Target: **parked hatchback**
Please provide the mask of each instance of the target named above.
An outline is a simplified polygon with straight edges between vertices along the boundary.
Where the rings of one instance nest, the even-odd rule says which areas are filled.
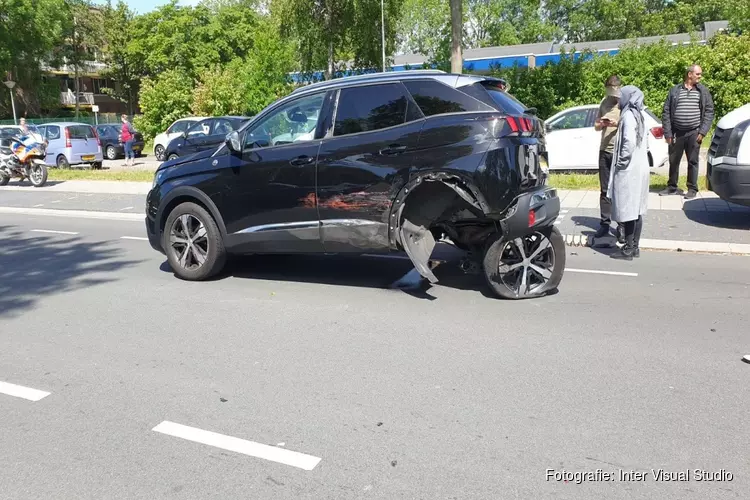
[[[104,155],[109,160],[115,160],[125,156],[125,145],[122,141],[121,129],[121,125],[100,125],[96,127],[96,131],[99,137]],[[141,156],[145,144],[143,136],[141,132],[135,132],[134,136],[133,151],[136,156]]]
[[[229,134],[225,144],[184,159],[164,162],[158,169],[146,202],[146,227],[151,246],[165,254],[177,277],[199,281],[219,273],[228,254],[269,253],[338,253],[361,254],[405,252],[423,278],[436,282],[428,261],[438,240],[450,240],[482,269],[490,289],[499,296],[513,299],[540,296],[555,290],[562,278],[566,260],[564,240],[554,223],[561,205],[555,189],[547,187],[539,158],[544,148],[542,123],[524,105],[502,90],[502,81],[481,76],[448,74],[434,70],[384,73],[338,79],[303,87],[268,107],[244,127]]]
[[[550,170],[585,170],[589,169],[598,170],[599,166],[599,150],[601,138],[601,132],[597,132],[594,127],[599,106],[594,104],[569,108],[552,116],[545,121],[546,131],[547,159]],[[643,114],[646,127],[648,131],[648,159],[651,167],[660,167],[668,163],[668,146],[664,138],[661,120],[647,107]]]
[[[38,129],[43,133],[49,144],[45,163],[60,168],[68,168],[72,165],[89,164],[96,169],[102,168],[103,156],[101,142],[93,126],[87,124],[71,122],[55,122],[41,125]]]
[[[167,130],[159,134],[154,138],[153,153],[158,161],[164,161],[167,159],[166,152],[167,148],[172,140],[184,134],[190,126],[199,121],[206,119],[206,117],[186,117],[174,121],[167,129]]]
[[[222,144],[229,133],[240,128],[251,117],[237,116],[222,116],[203,119],[189,126],[185,132],[170,141],[165,151],[165,157],[170,160],[189,155],[209,149],[213,149]]]

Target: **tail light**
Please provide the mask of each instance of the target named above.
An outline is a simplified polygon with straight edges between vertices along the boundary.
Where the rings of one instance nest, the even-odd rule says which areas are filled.
[[[70,129],[67,127],[65,127],[64,130],[65,132],[66,148],[71,148],[72,146],[70,136]]]
[[[657,139],[662,139],[664,136],[664,132],[663,127],[659,126],[651,128],[651,132],[653,136]]]
[[[93,132],[97,142],[98,146],[102,147],[101,146],[101,141],[99,135],[96,131],[92,129]]]
[[[529,118],[521,117],[507,116],[506,119],[511,131],[510,135],[519,136],[532,134],[538,129],[538,122]]]

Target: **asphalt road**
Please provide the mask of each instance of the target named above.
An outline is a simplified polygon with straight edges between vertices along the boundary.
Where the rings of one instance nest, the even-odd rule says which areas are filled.
[[[411,268],[407,260],[370,258],[254,257],[233,262],[221,278],[207,283],[178,281],[146,241],[121,237],[144,237],[142,223],[18,216],[0,222],[0,381],[50,393],[36,401],[0,394],[0,499],[286,499],[414,499],[723,499],[746,498],[750,482],[747,415],[750,367],[740,359],[749,352],[750,259],[742,257],[646,252],[635,262],[617,262],[590,248],[568,249],[568,267],[558,295],[516,303],[487,297],[476,277],[461,275],[449,261],[436,268],[441,284],[413,292],[387,288]],[[166,421],[315,457],[311,470],[153,431]],[[614,473],[612,482],[547,480],[547,470]],[[690,481],[655,481],[651,470],[690,471]],[[722,474],[724,481],[696,481],[694,468]],[[620,481],[620,471],[646,471],[644,480]],[[585,270],[626,274],[588,274]]]

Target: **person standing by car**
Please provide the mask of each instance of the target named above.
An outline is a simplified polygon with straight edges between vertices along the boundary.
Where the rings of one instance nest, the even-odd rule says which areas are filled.
[[[619,125],[614,142],[613,159],[608,187],[608,195],[612,202],[612,219],[623,224],[625,244],[618,253],[613,254],[611,258],[629,260],[639,256],[639,244],[643,223],[643,215],[647,213],[650,175],[646,130],[643,114],[644,108],[644,94],[638,87],[630,85],[622,88],[619,101],[620,117]]]
[[[128,120],[127,115],[123,114],[121,116],[122,123],[121,134],[121,139],[124,143],[125,159],[125,166],[134,165],[134,161],[135,157],[133,149],[134,135],[132,126]]]
[[[611,220],[611,200],[607,197],[607,193],[610,176],[614,145],[618,122],[620,116],[619,103],[621,81],[617,75],[611,75],[605,82],[605,95],[600,104],[594,130],[601,131],[601,138],[599,152],[600,209],[600,227],[594,237],[599,238],[609,235]],[[621,228],[618,227],[618,237],[621,233]]]
[[[683,83],[674,86],[670,91],[664,105],[662,119],[665,139],[669,146],[669,159],[670,165],[668,187],[658,194],[665,195],[684,194],[678,189],[679,169],[683,154],[687,156],[688,165],[687,180],[688,193],[684,195],[686,199],[694,199],[698,192],[699,154],[702,141],[708,133],[712,125],[714,117],[714,103],[710,92],[706,87],[699,83],[702,77],[702,69],[696,63],[687,68]]]

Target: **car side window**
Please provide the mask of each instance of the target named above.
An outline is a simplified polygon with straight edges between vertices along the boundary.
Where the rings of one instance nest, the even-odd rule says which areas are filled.
[[[45,127],[46,129],[46,136],[48,140],[56,140],[60,138],[60,127],[51,125]]]
[[[233,131],[232,123],[228,120],[223,119],[221,120],[215,120],[212,135],[224,135],[228,134]]]
[[[405,80],[403,83],[425,116],[431,116],[448,113],[495,111],[492,107],[470,96],[436,80]]]
[[[341,89],[334,124],[334,136],[340,136],[377,130],[400,125],[404,123],[422,118],[422,113],[416,109],[405,88],[401,83],[387,83],[389,84],[372,85]]]
[[[204,120],[196,123],[190,128],[188,132],[188,136],[193,138],[209,136],[213,120]]]
[[[244,149],[254,149],[314,140],[321,111],[324,103],[325,91],[312,95],[303,97],[284,104],[272,112],[265,118],[250,129],[246,135]]]
[[[167,134],[177,133],[181,133],[185,131],[187,127],[188,123],[189,122],[183,121],[177,121],[179,122],[175,122],[167,131]]]
[[[575,110],[565,113],[556,119],[549,123],[550,130],[564,130],[582,128],[587,127],[587,120],[590,110],[584,109],[582,110]]]

